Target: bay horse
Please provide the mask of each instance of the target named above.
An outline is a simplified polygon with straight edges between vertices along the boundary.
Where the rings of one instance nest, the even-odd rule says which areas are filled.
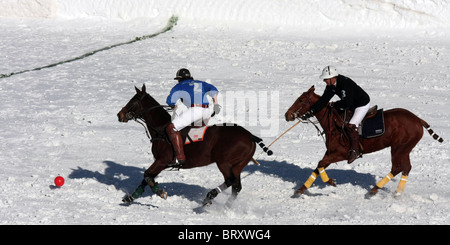
[[[396,191],[396,195],[403,192],[411,167],[409,154],[422,137],[424,127],[434,139],[442,143],[443,139],[434,133],[429,124],[408,110],[399,108],[384,111],[385,132],[381,136],[365,139],[360,139],[360,143],[363,153],[369,153],[381,150],[391,146],[391,157],[392,165],[390,173],[375,185],[370,191],[367,196],[369,197],[374,195],[399,173],[402,172],[402,176]],[[329,104],[314,115],[317,119],[323,130],[326,136],[326,144],[327,150],[323,158],[319,162],[316,168],[303,186],[296,191],[294,195],[298,196],[302,194],[312,185],[316,178],[320,175],[322,181],[336,187],[336,181],[328,177],[325,170],[330,164],[347,159],[350,146],[344,135],[343,122],[339,112]],[[320,96],[314,93],[315,89],[313,85],[308,91],[303,93],[292,105],[285,114],[286,121],[292,121],[302,116],[319,100]]]
[[[232,185],[232,194],[227,202],[228,207],[234,201],[242,188],[240,175],[243,168],[251,161],[256,148],[256,142],[268,155],[273,154],[262,142],[261,138],[255,136],[243,127],[234,124],[234,126],[216,125],[209,126],[203,138],[203,141],[185,145],[184,150],[186,157],[186,161],[180,168],[187,169],[209,165],[214,162],[216,163],[225,180],[224,183],[209,192],[203,202],[204,206],[211,204],[213,199],[220,193]],[[144,177],[140,184],[133,193],[124,197],[122,201],[129,204],[142,195],[146,186],[149,185],[153,193],[165,199],[167,198],[167,192],[159,187],[155,179],[162,170],[170,168],[175,156],[172,144],[165,130],[168,124],[171,123],[171,115],[163,108],[168,106],[160,105],[151,95],[146,92],[146,87],[144,83],[141,90],[135,87],[136,93],[117,115],[120,122],[127,122],[130,120],[140,120],[144,121],[147,127],[152,144],[151,150],[155,160],[151,165],[144,173]],[[180,132],[184,140],[189,126]]]

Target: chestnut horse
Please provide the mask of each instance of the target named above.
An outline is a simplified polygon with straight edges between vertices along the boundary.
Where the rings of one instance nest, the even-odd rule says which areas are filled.
[[[256,142],[267,154],[271,155],[273,153],[265,147],[261,139],[255,136],[242,127],[236,125],[232,126],[222,126],[214,125],[208,127],[203,141],[190,144],[184,146],[184,150],[186,157],[186,161],[181,168],[186,169],[197,167],[205,166],[215,162],[225,179],[224,183],[209,192],[203,202],[203,205],[210,205],[212,201],[217,195],[228,187],[232,186],[232,194],[226,204],[231,205],[232,201],[236,198],[241,189],[241,182],[240,175],[242,170],[252,158],[256,148]],[[171,117],[164,107],[168,107],[159,104],[155,99],[146,92],[146,88],[144,83],[141,91],[135,87],[136,91],[136,95],[125,105],[117,115],[120,122],[126,122],[139,119],[145,122],[152,142],[152,153],[155,159],[154,163],[144,172],[144,178],[141,183],[131,195],[127,195],[122,201],[126,203],[130,203],[135,199],[141,196],[146,186],[149,185],[152,191],[159,196],[163,198],[167,198],[167,193],[159,187],[155,179],[158,174],[165,169],[170,167],[175,157],[173,148],[165,129],[171,121]],[[185,140],[187,127],[180,132]]]
[[[384,111],[385,132],[381,136],[360,140],[363,153],[369,153],[381,150],[387,147],[391,147],[391,155],[392,167],[390,173],[375,185],[368,194],[369,196],[374,195],[390,180],[399,173],[402,172],[401,180],[396,191],[399,194],[403,192],[411,167],[409,154],[422,137],[423,133],[422,127],[425,127],[435,140],[442,142],[444,140],[432,132],[429,124],[406,109],[398,108]],[[333,186],[337,186],[335,180],[328,177],[325,171],[329,164],[348,159],[349,144],[343,134],[342,121],[342,117],[338,115],[338,111],[329,104],[325,108],[318,112],[314,115],[318,120],[326,135],[326,143],[327,151],[326,153],[304,185],[295,192],[295,195],[301,195],[308,189],[319,175],[323,181]],[[308,91],[303,93],[285,113],[285,120],[292,121],[303,115],[319,100],[320,96],[314,93],[314,85]]]

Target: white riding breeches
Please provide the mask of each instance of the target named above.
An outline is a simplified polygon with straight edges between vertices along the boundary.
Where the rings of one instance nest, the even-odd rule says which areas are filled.
[[[198,107],[190,107],[179,115],[175,117],[172,121],[176,130],[179,131],[186,127],[186,126],[190,126],[193,122],[195,126],[202,126],[202,121],[206,126],[211,116],[211,112],[208,108]]]
[[[367,113],[370,108],[370,102],[364,106],[358,107],[356,108],[352,117],[350,121],[349,120],[349,124],[353,124],[359,127],[363,119]]]

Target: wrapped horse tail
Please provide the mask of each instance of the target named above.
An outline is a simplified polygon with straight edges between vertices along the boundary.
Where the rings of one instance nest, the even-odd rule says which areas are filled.
[[[443,138],[442,138],[438,135],[432,130],[430,125],[425,121],[421,119],[422,126],[424,127],[433,138],[434,139],[441,143],[443,142]]]
[[[269,156],[273,154],[273,152],[266,147],[265,144],[264,144],[262,139],[256,136],[252,135],[252,141],[256,143],[262,148],[264,152],[266,152]]]

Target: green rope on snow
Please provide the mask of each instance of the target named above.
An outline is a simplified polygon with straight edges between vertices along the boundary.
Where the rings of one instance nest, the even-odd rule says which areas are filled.
[[[0,79],[3,78],[11,77],[11,76],[20,74],[28,72],[40,70],[57,66],[63,64],[68,63],[86,58],[100,52],[112,49],[120,46],[125,45],[131,44],[135,42],[144,40],[155,37],[168,31],[169,31],[177,24],[178,18],[177,16],[173,15],[168,21],[167,25],[164,28],[157,32],[152,34],[146,35],[139,37],[137,37],[133,40],[112,45],[99,49],[89,52],[77,57],[52,64],[32,69],[25,70],[17,72],[14,72],[6,74],[0,74]]]

